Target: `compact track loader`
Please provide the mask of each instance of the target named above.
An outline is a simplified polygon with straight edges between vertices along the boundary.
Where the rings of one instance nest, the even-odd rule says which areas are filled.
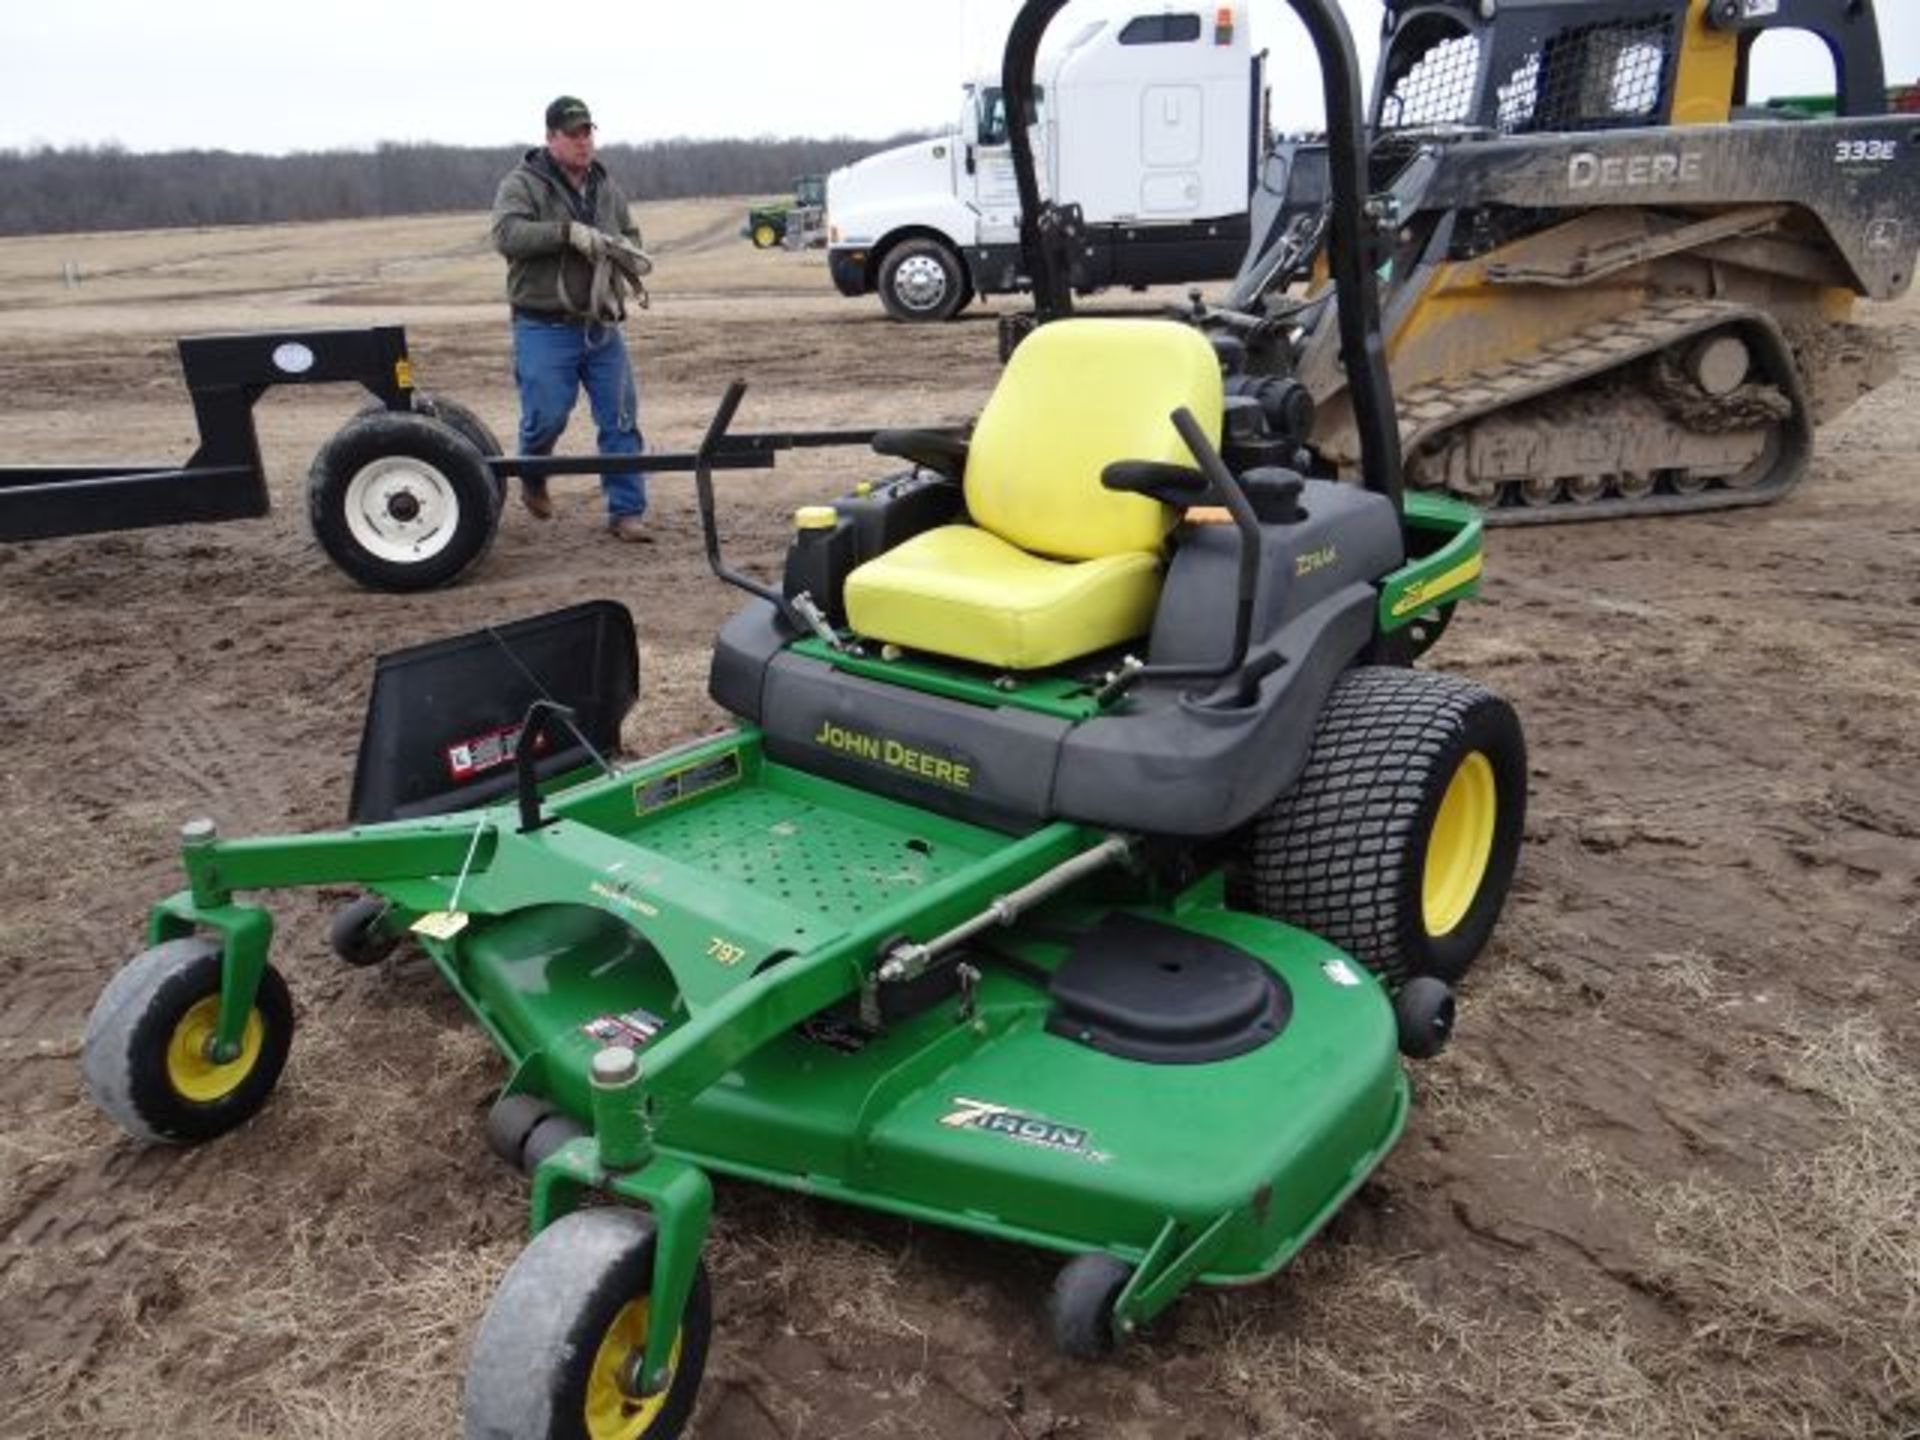
[[[1357,240],[1385,282],[1383,331],[1411,487],[1448,492],[1488,508],[1490,523],[1582,519],[1760,504],[1780,497],[1807,469],[1815,430],[1895,372],[1886,337],[1851,323],[1855,299],[1892,300],[1910,287],[1920,230],[1920,124],[1890,114],[1872,0],[1388,0],[1372,104],[1369,227]],[[1300,435],[1344,473],[1357,462],[1355,411],[1338,351],[1336,277],[1329,271],[1326,147],[1317,140],[1275,144],[1265,162],[1247,263],[1219,303],[1194,302],[1191,318],[1217,336],[1242,372],[1296,387],[1285,401]],[[1836,61],[1836,117],[1798,120],[1745,103],[1754,42],[1780,29],[1812,32]],[[1055,206],[1035,234],[1037,321],[1066,313],[1072,299],[1046,275],[1049,231],[1071,245],[1071,207]]]
[[[1390,0],[1373,104],[1372,182],[1388,280],[1384,331],[1411,485],[1467,497],[1505,521],[1580,519],[1763,503],[1781,496],[1807,469],[1815,430],[1895,372],[1886,337],[1850,323],[1855,298],[1894,299],[1910,286],[1920,225],[1920,126],[1890,116],[1871,0],[1503,0],[1496,8],[1457,0]],[[1281,149],[1269,163],[1270,241],[1242,272],[1217,321],[1248,334],[1250,368],[1294,375],[1318,404],[1312,436],[1343,468],[1354,461],[1354,423],[1329,317],[1334,304],[1303,235],[1324,211],[1314,155]],[[1745,105],[1749,65],[1756,40],[1778,28],[1811,30],[1837,62],[1837,118],[1784,122]]]

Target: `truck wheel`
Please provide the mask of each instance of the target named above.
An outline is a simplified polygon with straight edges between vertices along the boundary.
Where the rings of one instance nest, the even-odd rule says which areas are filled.
[[[87,1091],[99,1110],[137,1139],[187,1144],[209,1140],[238,1126],[261,1110],[276,1083],[290,1051],[293,1028],[292,1004],[284,980],[271,965],[264,967],[236,1057],[218,1062],[207,1053],[217,1020],[223,963],[220,943],[203,935],[153,945],[129,961],[105,987],[90,1014],[82,1046],[82,1073]]]
[[[703,1370],[712,1326],[710,1289],[704,1265],[699,1267],[673,1352],[666,1387],[653,1396],[637,1395],[631,1373],[648,1335],[655,1231],[649,1218],[630,1209],[609,1207],[571,1213],[540,1232],[509,1269],[480,1326],[469,1361],[465,1390],[465,1434],[469,1440],[551,1440],[617,1436],[624,1440],[668,1440],[682,1433],[691,1416]]]
[[[330,439],[315,458],[309,477],[309,518],[316,539],[336,565],[357,582],[374,589],[401,593],[450,584],[485,554],[498,528],[502,493],[474,443],[445,422],[419,413],[379,411],[356,416]]]
[[[893,318],[903,321],[946,321],[970,299],[968,279],[959,259],[947,245],[929,237],[914,237],[893,246],[881,265],[879,291],[884,307]]]
[[[1526,796],[1526,754],[1520,723],[1508,703],[1473,682],[1436,673],[1391,667],[1361,667],[1338,680],[1318,721],[1304,769],[1294,785],[1256,818],[1229,887],[1231,903],[1309,930],[1344,949],[1396,989],[1418,975],[1454,982],[1468,969],[1491,935],[1511,883],[1522,837]]]
[[[762,221],[754,225],[751,234],[752,244],[759,249],[769,249],[776,246],[781,238],[780,232],[770,222]]]

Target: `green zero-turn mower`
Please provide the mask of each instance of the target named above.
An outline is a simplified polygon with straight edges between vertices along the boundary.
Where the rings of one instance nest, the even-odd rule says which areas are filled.
[[[204,820],[183,832],[188,887],[153,908],[147,948],[108,984],[88,1022],[82,1068],[96,1103],[135,1136],[184,1144],[214,1138],[260,1110],[286,1062],[293,1026],[287,987],[267,959],[272,921],[243,891],[354,882],[369,892],[334,919],[332,947],[361,964],[414,940],[509,1061],[488,1141],[531,1175],[531,1243],[506,1274],[475,1339],[464,1399],[469,1436],[677,1436],[693,1411],[713,1318],[701,1251],[718,1172],[1059,1252],[1048,1325],[1067,1353],[1097,1356],[1193,1285],[1254,1282],[1283,1266],[1379,1164],[1404,1127],[1410,1092],[1399,1057],[1436,1053],[1452,1025],[1452,984],[1486,942],[1511,883],[1526,798],[1524,743],[1512,709],[1482,688],[1409,665],[1481,570],[1477,515],[1444,497],[1398,496],[1392,418],[1364,274],[1345,282],[1350,365],[1369,410],[1371,489],[1305,480],[1265,430],[1260,396],[1228,394],[1216,350],[1198,330],[1169,320],[1061,320],[1024,340],[971,431],[881,431],[873,447],[912,465],[799,517],[781,586],[737,574],[721,557],[710,467],[695,476],[713,571],[752,595],[718,637],[710,686],[739,727],[634,764],[610,761],[639,680],[631,618],[601,601],[381,658],[354,784],[351,829],[306,837],[225,840]],[[1358,92],[1349,38],[1330,0],[1293,0],[1326,57],[1339,224],[1359,216]],[[734,385],[702,451],[713,455],[742,395]]]

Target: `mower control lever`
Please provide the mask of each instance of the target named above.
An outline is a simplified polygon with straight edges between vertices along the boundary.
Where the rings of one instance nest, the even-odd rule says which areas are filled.
[[[1163,462],[1139,460],[1124,460],[1110,463],[1101,472],[1101,485],[1108,490],[1144,495],[1183,509],[1205,498],[1210,487],[1206,475],[1193,467]]]
[[[1253,605],[1259,582],[1262,549],[1260,521],[1247,494],[1189,410],[1183,406],[1172,411],[1170,420],[1200,467],[1196,472],[1177,465],[1122,461],[1103,470],[1102,483],[1110,488],[1129,488],[1110,485],[1109,478],[1117,469],[1123,482],[1131,478],[1137,467],[1174,476],[1196,475],[1204,481],[1206,491],[1228,511],[1238,531],[1240,543],[1232,649],[1227,659],[1219,665],[1123,665],[1095,691],[1096,702],[1105,707],[1139,681],[1169,679],[1218,679],[1242,671],[1251,641]]]

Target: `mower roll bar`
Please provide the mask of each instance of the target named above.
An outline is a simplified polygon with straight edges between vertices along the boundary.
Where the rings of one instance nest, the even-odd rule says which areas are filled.
[[[1376,272],[1383,255],[1378,215],[1369,202],[1363,86],[1352,36],[1334,0],[1286,0],[1308,31],[1319,57],[1325,102],[1332,190],[1330,259],[1339,301],[1341,348],[1362,452],[1361,469],[1366,488],[1390,499],[1398,515],[1402,505],[1402,466],[1397,424],[1380,331],[1380,307]],[[1072,207],[1041,203],[1030,132],[1034,111],[1034,70],[1042,34],[1068,0],[1026,0],[1011,26],[1003,59],[1002,85],[1007,104],[1009,137],[1021,211],[1021,247],[1034,292],[1037,324],[1071,314],[1071,283],[1057,239],[1072,222]]]

